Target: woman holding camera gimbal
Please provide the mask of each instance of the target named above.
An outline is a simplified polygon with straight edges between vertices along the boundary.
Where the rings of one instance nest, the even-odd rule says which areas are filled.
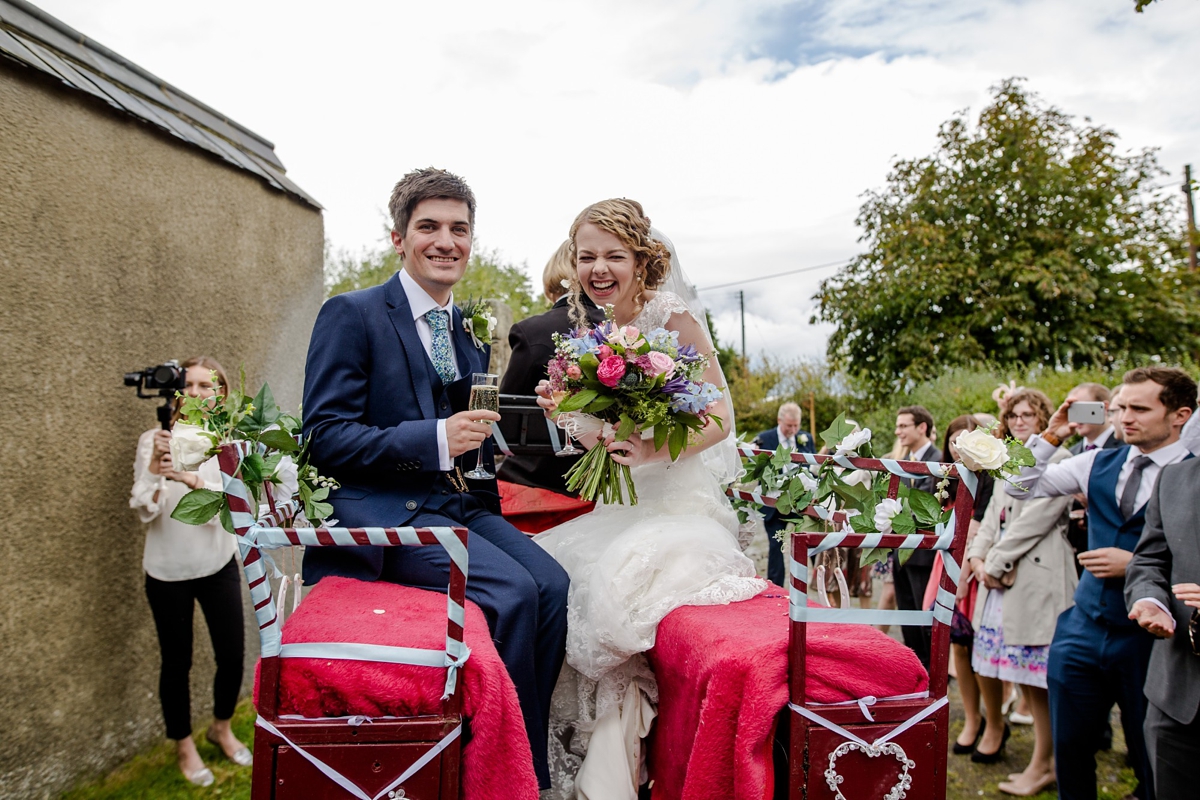
[[[180,770],[188,781],[201,787],[213,784],[214,776],[201,759],[191,735],[189,671],[191,666],[194,603],[199,602],[207,623],[217,666],[214,682],[214,719],[205,736],[236,764],[249,767],[252,759],[250,751],[233,735],[230,724],[243,678],[244,634],[241,581],[234,537],[225,532],[216,518],[203,525],[190,525],[170,518],[180,499],[192,489],[222,490],[222,480],[215,456],[193,471],[176,471],[170,451],[171,432],[152,428],[139,438],[130,505],[148,525],[143,559],[146,592],[157,630],[162,660],[159,687],[168,738],[175,740]],[[223,368],[212,358],[203,356],[185,360],[186,396],[206,398],[223,394],[228,383]]]

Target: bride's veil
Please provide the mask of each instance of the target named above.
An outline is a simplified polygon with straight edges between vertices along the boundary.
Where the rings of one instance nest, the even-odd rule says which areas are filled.
[[[713,361],[719,372],[726,404],[730,411],[729,419],[723,419],[722,423],[729,432],[728,436],[719,443],[705,450],[701,455],[706,466],[721,484],[732,483],[743,471],[736,444],[737,436],[733,411],[734,407],[727,381],[716,358],[712,335],[708,323],[707,310],[696,289],[687,279],[672,240],[653,226],[650,232],[653,238],[663,243],[671,254],[671,267],[667,279],[659,288],[677,295],[686,304],[706,335],[709,347],[713,351]]]

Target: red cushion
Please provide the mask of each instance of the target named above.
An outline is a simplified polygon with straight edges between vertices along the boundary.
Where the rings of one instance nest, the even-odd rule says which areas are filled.
[[[503,515],[513,526],[526,533],[539,533],[590,511],[595,507],[594,501],[584,501],[545,489],[502,481],[498,481]]]
[[[770,797],[773,785],[771,746],[775,717],[788,701],[788,603],[785,591],[774,586],[752,600],[722,606],[682,607],[669,614],[659,626],[655,648],[648,655],[658,681],[660,700],[649,760],[655,800],[706,800],[717,797],[745,800]],[[853,624],[808,624],[807,629],[806,695],[809,702],[830,703],[872,696],[885,697],[927,691],[929,677],[912,650],[870,626]]]
[[[471,720],[472,737],[463,752],[463,797],[472,800],[518,797],[536,800],[538,793],[527,735],[514,686],[494,646],[482,610],[468,600],[465,618],[465,640],[472,653],[459,675],[459,691],[463,692],[463,714]],[[444,594],[383,582],[372,583],[328,576],[315,585],[284,625],[282,643],[342,642],[438,649],[445,649],[447,600]],[[307,717],[362,715],[371,716],[406,716],[441,713],[446,670],[400,664],[287,657],[281,661],[278,715],[297,714]],[[259,690],[256,673],[255,698]]]

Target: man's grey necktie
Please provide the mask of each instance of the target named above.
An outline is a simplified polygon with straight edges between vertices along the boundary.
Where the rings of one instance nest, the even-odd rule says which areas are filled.
[[[1128,478],[1120,500],[1120,510],[1123,518],[1127,520],[1132,517],[1136,509],[1135,502],[1142,481],[1143,470],[1153,462],[1149,456],[1139,455],[1132,461],[1132,471]]]

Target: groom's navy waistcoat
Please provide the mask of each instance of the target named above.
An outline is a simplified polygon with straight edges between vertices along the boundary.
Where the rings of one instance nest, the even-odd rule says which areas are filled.
[[[336,478],[342,485],[329,496],[340,526],[405,526],[419,511],[440,507],[448,481],[439,468],[437,420],[467,409],[471,373],[486,372],[490,351],[476,346],[464,328],[461,313],[455,308],[452,336],[460,379],[443,387],[420,341],[407,297],[397,275],[381,285],[332,297],[322,307],[314,327],[307,358],[303,405],[303,432],[312,439],[313,462],[321,475]],[[330,573],[374,581],[383,566],[383,547],[311,548],[305,555],[305,579],[309,584]],[[472,491],[500,511],[494,482],[472,482]],[[491,439],[483,445],[485,464],[492,464]],[[469,467],[474,465],[476,450],[465,454]]]
[[[1144,507],[1137,509],[1129,520],[1123,518],[1116,497],[1116,484],[1122,468],[1126,461],[1129,445],[1116,448],[1099,450],[1094,460],[1088,483],[1088,549],[1093,550],[1106,547],[1117,547],[1130,552],[1135,549],[1144,525]],[[1137,627],[1135,623],[1128,619],[1124,598],[1124,578],[1101,579],[1084,569],[1075,594],[1075,603],[1088,617],[1112,626]]]

